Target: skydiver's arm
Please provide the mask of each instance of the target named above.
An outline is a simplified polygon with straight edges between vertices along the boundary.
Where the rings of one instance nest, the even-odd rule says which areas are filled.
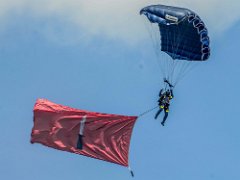
[[[164,82],[168,84],[171,89],[173,86],[173,85],[168,82],[170,81],[168,81],[165,77]]]
[[[170,88],[171,88],[175,87],[173,85],[169,83]]]

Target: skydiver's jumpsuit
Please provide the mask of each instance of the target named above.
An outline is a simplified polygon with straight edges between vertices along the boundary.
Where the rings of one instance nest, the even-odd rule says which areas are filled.
[[[169,93],[166,92],[162,93],[163,89],[162,88],[159,94],[159,99],[158,101],[159,109],[155,116],[155,119],[157,119],[157,118],[164,108],[164,110],[165,114],[162,122],[161,123],[164,127],[164,124],[168,116],[169,108],[170,104],[170,100],[174,97],[173,96],[172,88]]]

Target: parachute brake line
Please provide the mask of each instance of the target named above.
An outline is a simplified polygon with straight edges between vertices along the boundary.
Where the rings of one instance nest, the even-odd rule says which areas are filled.
[[[156,107],[149,109],[146,111],[140,114],[138,117],[140,117],[152,111],[157,108],[159,107],[157,105]]]

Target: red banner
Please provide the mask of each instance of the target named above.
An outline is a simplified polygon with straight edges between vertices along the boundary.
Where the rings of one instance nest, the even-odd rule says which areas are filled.
[[[129,145],[132,132],[137,116],[128,116],[109,114],[92,112],[76,109],[61,105],[56,104],[44,99],[38,99],[34,107],[34,124],[31,136],[31,143],[39,143],[53,148],[78,154],[88,156],[94,158],[119,164],[124,166],[128,166]]]

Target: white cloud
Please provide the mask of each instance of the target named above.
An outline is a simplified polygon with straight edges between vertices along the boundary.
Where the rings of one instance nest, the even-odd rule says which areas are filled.
[[[0,16],[2,20],[12,13],[23,13],[27,12],[29,15],[40,18],[52,17],[59,18],[65,22],[75,24],[73,25],[86,33],[84,34],[93,35],[103,35],[110,38],[136,42],[136,40],[141,39],[146,33],[146,28],[144,25],[143,18],[139,14],[139,10],[146,5],[155,4],[165,4],[186,7],[196,12],[200,15],[207,25],[211,34],[220,34],[230,27],[235,23],[240,20],[240,0],[195,0],[164,0],[160,1],[152,0],[123,0],[119,1],[113,0],[57,0],[40,0],[42,1],[34,0],[7,0],[9,1],[0,0]]]

